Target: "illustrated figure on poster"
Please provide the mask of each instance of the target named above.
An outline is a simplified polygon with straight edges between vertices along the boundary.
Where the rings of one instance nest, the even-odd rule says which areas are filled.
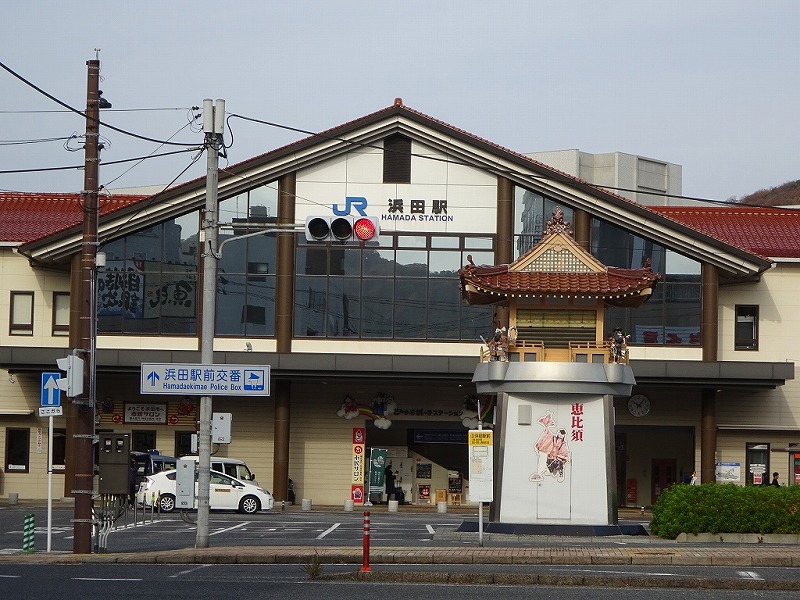
[[[558,482],[563,482],[565,478],[564,468],[571,456],[566,438],[566,429],[555,429],[557,424],[549,410],[545,415],[536,420],[544,429],[534,446],[537,453],[537,469],[529,477],[529,481],[542,481],[545,475],[555,477]]]
[[[629,354],[627,342],[630,336],[624,334],[622,329],[618,327],[614,329],[612,336],[609,338],[610,344],[610,349],[612,362],[620,364],[628,362],[628,354]]]

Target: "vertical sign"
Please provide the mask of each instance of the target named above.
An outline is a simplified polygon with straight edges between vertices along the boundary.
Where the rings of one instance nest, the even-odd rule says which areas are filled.
[[[352,447],[353,445],[352,463],[351,499],[356,503],[363,504],[365,499],[364,495],[365,457],[365,438],[366,432],[364,427],[354,427],[352,433]]]
[[[470,502],[493,502],[493,430],[469,430],[469,437],[469,496]]]

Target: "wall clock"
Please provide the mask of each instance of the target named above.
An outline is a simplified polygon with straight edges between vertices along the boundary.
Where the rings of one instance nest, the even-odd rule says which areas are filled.
[[[649,413],[651,406],[649,398],[642,394],[637,394],[630,397],[627,404],[630,414],[636,417],[643,417]]]

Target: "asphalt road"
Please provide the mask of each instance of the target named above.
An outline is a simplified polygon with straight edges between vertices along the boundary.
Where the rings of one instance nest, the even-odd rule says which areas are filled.
[[[455,590],[460,600],[494,600],[541,599],[582,600],[587,599],[646,600],[719,600],[768,598],[774,600],[786,600],[797,597],[797,591],[778,591],[731,589],[661,589],[630,587],[550,585],[501,585],[440,583],[433,581],[397,583],[383,579],[355,582],[338,579],[310,579],[301,565],[101,565],[82,564],[72,565],[44,565],[0,564],[0,596],[5,600],[27,600],[31,598],[79,598],[89,600],[156,598],[160,599],[189,598],[201,600],[225,597],[240,600],[254,600],[266,597],[278,600],[312,596],[317,600],[339,600],[345,597],[375,596],[399,598],[420,594],[431,600],[450,600]],[[352,565],[326,565],[324,575],[333,577],[353,571]]]
[[[364,512],[326,511],[301,511],[293,509],[266,511],[253,515],[243,515],[233,512],[212,512],[209,519],[209,546],[287,545],[342,546],[360,546],[363,541]],[[194,547],[196,538],[196,512],[161,514],[138,511],[121,517],[108,536],[104,547],[111,552],[152,551]],[[389,513],[384,510],[371,515],[371,545],[376,546],[410,546],[431,545],[437,528],[458,526],[465,518],[464,514],[416,513]],[[0,553],[18,551],[22,548],[25,514],[34,514],[35,546],[38,552],[47,549],[47,506],[18,506],[0,508]],[[54,508],[50,537],[52,551],[73,551],[72,507],[59,506]],[[446,545],[459,545],[458,539],[442,542]]]

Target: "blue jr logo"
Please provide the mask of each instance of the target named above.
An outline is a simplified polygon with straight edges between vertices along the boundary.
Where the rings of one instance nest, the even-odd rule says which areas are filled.
[[[360,216],[366,216],[367,199],[363,197],[346,197],[345,205],[344,209],[340,209],[337,204],[332,205],[333,213],[338,216],[344,216],[352,214],[354,209]]]

